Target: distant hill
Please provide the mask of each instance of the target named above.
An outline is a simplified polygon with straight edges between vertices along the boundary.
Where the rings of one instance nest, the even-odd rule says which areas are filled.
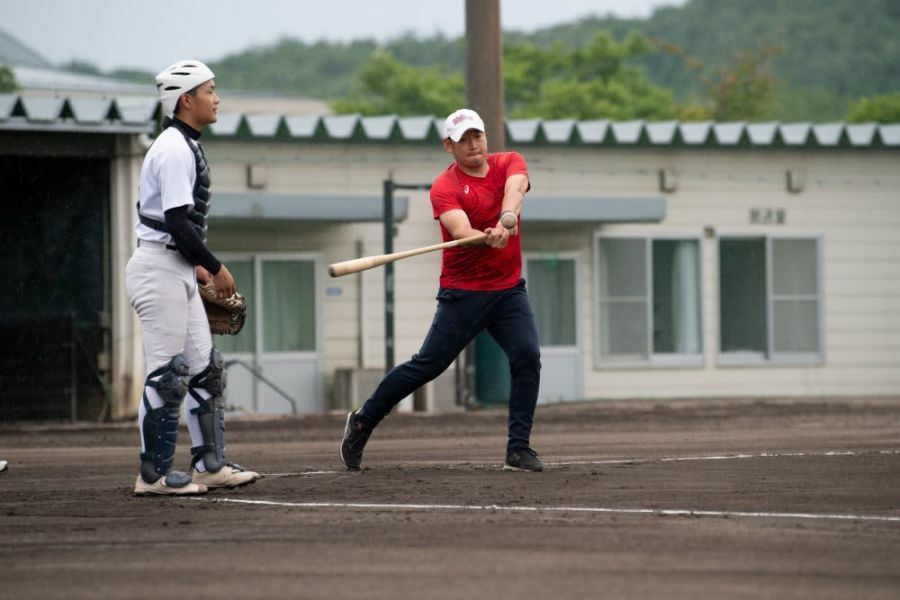
[[[665,50],[635,60],[654,84],[673,90],[679,100],[689,102],[702,97],[705,84],[740,51],[764,46],[780,48],[773,61],[774,73],[780,83],[777,94],[777,118],[784,120],[824,120],[845,118],[849,104],[859,97],[900,91],[900,0],[689,0],[682,6],[662,7],[645,19],[593,17],[528,33],[504,31],[505,43],[531,43],[546,47],[557,43],[572,47],[582,46],[600,30],[610,31],[617,40],[636,30]],[[461,73],[465,62],[465,38],[417,38],[408,34],[380,44],[371,39],[342,43],[321,42],[308,43],[288,38],[210,61],[221,88],[329,99],[345,96],[353,89],[360,69],[378,48],[387,49],[401,61],[418,66],[438,66]],[[47,62],[0,31],[0,56],[14,57],[21,62]],[[120,70],[109,75],[145,83],[153,74]],[[66,69],[89,74],[100,74],[93,66],[73,61]],[[701,68],[687,68],[684,57],[688,58]]]
[[[774,60],[774,73],[786,86],[780,99],[787,116],[802,117],[796,111],[814,111],[824,118],[841,116],[849,100],[860,96],[891,92],[900,89],[900,0],[691,0],[682,7],[663,7],[646,20],[592,18],[543,30],[527,36],[507,35],[506,40],[523,39],[542,45],[558,42],[573,45],[583,44],[599,29],[607,29],[619,38],[633,29],[649,37],[680,46],[686,53],[711,69],[722,66],[740,50],[764,45],[781,47],[781,52]],[[653,82],[674,90],[682,98],[697,93],[702,85],[696,72],[686,69],[683,61],[670,54],[659,54],[639,60]]]
[[[660,8],[648,19],[590,18],[529,33],[504,32],[505,42],[529,42],[544,46],[559,43],[570,46],[582,45],[603,28],[620,39],[633,29],[669,47],[677,46],[704,67],[699,71],[686,68],[684,60],[664,51],[638,60],[652,82],[671,89],[683,100],[698,97],[703,89],[702,73],[710,76],[742,49],[777,45],[782,51],[774,58],[774,72],[782,83],[779,100],[781,118],[822,120],[842,118],[850,101],[861,96],[900,90],[900,0],[689,0],[684,6]],[[453,70],[464,69],[465,47],[463,38],[450,39],[439,36],[423,39],[405,36],[380,45],[371,39],[342,43],[321,42],[309,44],[286,38],[271,46],[261,46],[212,62],[223,88],[261,90],[323,98],[341,97],[351,89],[359,70],[375,49],[384,46],[402,61],[415,65],[440,65]]]

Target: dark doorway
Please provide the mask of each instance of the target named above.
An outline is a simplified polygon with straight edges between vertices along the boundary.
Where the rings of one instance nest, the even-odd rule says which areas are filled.
[[[1,156],[0,161],[0,270],[6,293],[0,296],[0,422],[97,419],[107,407],[109,341],[109,241],[110,163],[108,158]]]

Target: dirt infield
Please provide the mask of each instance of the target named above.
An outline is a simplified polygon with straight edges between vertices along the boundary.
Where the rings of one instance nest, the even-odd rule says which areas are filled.
[[[851,401],[744,401],[584,403],[539,408],[533,442],[548,466],[544,474],[502,472],[506,413],[494,410],[447,416],[391,415],[372,436],[361,473],[343,472],[336,452],[345,419],[339,415],[263,421],[231,420],[228,433],[230,458],[267,475],[245,489],[214,492],[201,499],[136,498],[130,495],[137,464],[137,427],[0,428],[0,458],[10,462],[0,479],[0,593],[3,598],[602,598],[900,598],[900,398]],[[178,465],[187,465],[188,433],[181,431]]]

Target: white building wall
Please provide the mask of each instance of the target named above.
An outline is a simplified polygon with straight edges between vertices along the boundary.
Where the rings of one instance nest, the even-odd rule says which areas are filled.
[[[900,391],[900,312],[900,233],[900,180],[896,173],[897,159],[890,154],[837,152],[811,154],[765,151],[757,152],[716,150],[704,152],[671,152],[669,156],[636,152],[624,163],[617,158],[601,161],[595,181],[607,180],[610,184],[597,195],[624,193],[646,195],[655,193],[654,165],[669,165],[678,178],[678,191],[669,195],[667,220],[657,225],[600,225],[594,229],[606,233],[630,233],[639,235],[684,234],[702,237],[704,368],[594,369],[596,336],[590,336],[584,361],[587,397],[601,398],[790,395],[855,395],[894,394]],[[822,240],[825,337],[824,364],[810,366],[721,366],[718,362],[718,235],[768,235],[818,236]],[[748,222],[751,208],[779,208],[786,211],[786,225],[755,225]],[[582,323],[593,332],[593,282],[583,288]],[[801,193],[789,193],[785,186],[787,168],[804,171],[807,185]],[[712,229],[714,237],[703,236],[707,227]]]
[[[525,251],[578,253],[581,270],[579,317],[582,339],[585,397],[593,398],[896,394],[900,389],[900,165],[896,152],[875,150],[785,151],[766,149],[535,148],[521,148],[530,166],[534,196],[659,196],[659,169],[667,169],[677,178],[677,190],[667,194],[667,218],[659,224],[523,224]],[[688,235],[701,238],[704,366],[687,368],[596,368],[593,239],[595,232],[647,235]],[[824,363],[810,366],[718,366],[718,235],[819,235],[823,245]],[[235,142],[212,140],[206,144],[213,169],[214,192],[247,192],[246,165],[265,164],[268,168],[267,194],[380,195],[385,177],[401,183],[430,183],[450,159],[440,147]],[[327,379],[339,368],[380,368],[383,364],[383,268],[337,279],[322,278],[324,288],[340,288],[340,294],[323,295],[323,368]],[[218,222],[214,218],[209,238],[213,248],[231,251],[308,251],[321,253],[323,265],[355,257],[360,242],[363,255],[382,253],[382,223],[345,224]],[[436,253],[396,262],[396,358],[399,363],[417,350],[434,313],[440,258]],[[410,199],[409,218],[398,224],[395,251],[428,245],[440,240],[426,192],[397,191]],[[787,216],[785,225],[750,224],[749,213],[753,209],[782,208]],[[794,170],[805,177],[805,188],[797,194],[786,190],[786,171]]]

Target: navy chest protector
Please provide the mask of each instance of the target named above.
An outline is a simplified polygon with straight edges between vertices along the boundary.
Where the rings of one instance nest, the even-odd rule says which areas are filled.
[[[184,137],[195,158],[196,176],[192,193],[193,199],[193,206],[188,207],[187,214],[192,227],[199,237],[205,244],[207,240],[207,217],[211,202],[210,181],[210,169],[202,148],[198,142],[195,144],[191,143],[189,136],[180,128],[176,127]],[[155,230],[169,233],[164,221],[160,221],[140,213],[140,201],[137,205],[139,218],[141,223]]]

